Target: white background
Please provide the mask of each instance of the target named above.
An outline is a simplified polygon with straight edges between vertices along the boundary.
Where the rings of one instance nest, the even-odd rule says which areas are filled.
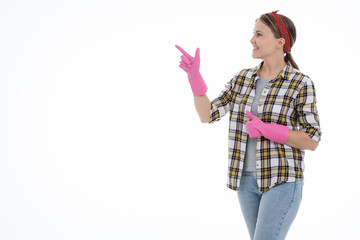
[[[213,100],[240,69],[256,66],[260,61],[251,58],[251,38],[255,20],[263,13],[278,10],[293,20],[297,28],[298,37],[292,51],[300,70],[311,77],[316,86],[323,137],[317,151],[306,153],[305,185],[302,205],[287,239],[359,239],[360,195],[358,141],[359,44],[360,39],[357,1],[239,1],[154,0],[144,1],[76,0],[50,1],[1,0],[0,5],[0,240],[59,239],[248,239],[248,235],[235,192],[226,187],[228,117],[213,125],[200,123],[193,104],[193,99],[186,75],[178,66],[181,54],[173,45],[178,44],[193,55],[197,46],[201,49],[201,72],[209,88],[208,95]]]

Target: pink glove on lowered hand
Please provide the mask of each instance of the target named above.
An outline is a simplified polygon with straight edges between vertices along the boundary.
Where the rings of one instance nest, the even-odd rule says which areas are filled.
[[[246,128],[247,132],[251,138],[263,136],[268,139],[275,142],[283,144],[285,143],[288,137],[289,129],[289,127],[287,126],[276,124],[269,124],[265,123],[248,111],[246,111],[246,114],[250,117],[251,121],[246,122]]]
[[[207,92],[207,87],[199,71],[200,65],[200,52],[199,48],[197,48],[195,56],[195,58],[191,56],[184,50],[180,47],[180,46],[176,45],[174,46],[183,54],[181,57],[182,61],[180,63],[179,67],[183,69],[188,75],[188,79],[190,83],[194,96],[198,96],[203,95]]]

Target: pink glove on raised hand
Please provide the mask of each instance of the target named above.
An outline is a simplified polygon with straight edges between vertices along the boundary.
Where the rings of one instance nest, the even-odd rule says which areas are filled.
[[[246,122],[246,128],[247,132],[251,138],[263,136],[268,139],[275,142],[283,144],[285,143],[288,137],[289,129],[289,127],[287,126],[276,124],[269,124],[265,123],[248,111],[246,111],[246,114],[250,117],[251,121]]]
[[[179,67],[183,69],[188,75],[188,79],[190,83],[194,96],[198,96],[203,95],[207,92],[207,87],[199,71],[200,65],[200,52],[199,48],[197,48],[195,56],[195,58],[191,56],[184,50],[180,47],[180,46],[176,45],[174,46],[183,54],[181,57],[182,61],[180,63]]]

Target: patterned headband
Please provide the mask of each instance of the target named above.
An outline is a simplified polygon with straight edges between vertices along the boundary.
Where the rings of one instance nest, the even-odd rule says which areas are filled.
[[[283,48],[285,53],[288,53],[290,50],[290,43],[288,31],[287,31],[285,23],[283,20],[277,13],[280,10],[278,10],[270,13],[270,14],[274,19],[276,21],[276,25],[277,25],[280,31],[281,35],[281,37],[285,39],[285,43]]]

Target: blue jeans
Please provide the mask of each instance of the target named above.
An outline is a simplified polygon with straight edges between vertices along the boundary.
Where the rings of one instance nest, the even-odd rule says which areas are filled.
[[[238,197],[243,215],[250,235],[251,240],[280,240],[285,239],[287,233],[298,211],[302,197],[302,193],[303,181],[299,181],[280,184],[263,193],[259,192],[257,183],[256,172],[250,172],[244,171],[242,175],[240,187],[238,191]]]

